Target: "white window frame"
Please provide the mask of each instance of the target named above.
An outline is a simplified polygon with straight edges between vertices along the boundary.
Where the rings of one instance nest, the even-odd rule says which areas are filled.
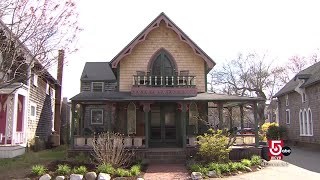
[[[93,88],[94,84],[102,84],[102,88],[101,92],[103,92],[104,90],[104,82],[91,82],[91,92],[99,92],[101,91],[93,91]]]
[[[46,94],[49,95],[50,93],[50,86],[48,82],[46,84]]]
[[[310,108],[308,108],[308,114],[307,114],[309,121],[308,122],[309,134],[307,135],[312,136],[313,136],[313,123],[312,116],[312,112]],[[310,112],[310,117],[309,115]]]
[[[37,87],[38,87],[38,75],[34,73],[32,77],[33,79],[33,85]]]
[[[286,115],[285,116],[286,120],[286,124],[290,124],[291,120],[290,109],[286,109]],[[288,113],[288,118],[287,115],[287,111]],[[287,122],[287,120],[288,120],[288,121]]]
[[[91,119],[90,117],[91,121],[91,125],[92,124],[96,125],[103,124],[104,120],[104,110],[102,109],[96,108],[98,109],[91,109],[91,117],[90,115]],[[93,116],[93,111],[100,111],[102,114],[102,122],[92,122],[92,117],[93,119],[92,114]]]
[[[36,120],[37,114],[37,104],[33,102],[30,102],[30,119],[32,120]],[[34,107],[35,111],[34,113],[36,114],[32,115],[32,105]]]
[[[299,117],[299,122],[300,132],[300,136],[303,135],[303,115],[304,117],[303,112],[300,108]]]
[[[285,95],[285,100],[286,106],[289,106],[289,101],[288,94]]]
[[[307,130],[306,127],[307,129],[306,124],[308,116],[306,109],[304,109],[303,114],[303,134],[304,136],[307,135]]]

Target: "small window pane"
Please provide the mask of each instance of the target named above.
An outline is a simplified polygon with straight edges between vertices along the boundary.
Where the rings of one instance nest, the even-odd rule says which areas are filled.
[[[35,116],[36,112],[35,114],[35,106],[31,106],[31,116]]]
[[[91,110],[91,123],[94,124],[103,124],[103,111],[102,109],[98,109],[96,110]]]
[[[102,92],[103,90],[103,83],[101,82],[93,82],[92,85],[92,91],[95,92]]]

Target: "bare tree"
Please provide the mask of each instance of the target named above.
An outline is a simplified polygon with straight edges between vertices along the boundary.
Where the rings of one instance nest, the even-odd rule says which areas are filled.
[[[57,62],[58,49],[64,49],[66,55],[75,51],[75,40],[77,35],[82,29],[78,27],[76,5],[72,0],[64,1],[66,0],[0,0],[0,80],[0,89],[8,86],[14,83],[19,82],[25,83],[31,77],[30,70],[33,69],[33,71],[39,75],[42,75],[48,71],[46,70]]]
[[[260,55],[256,53],[251,53],[246,55],[241,54],[235,59],[227,62],[223,65],[221,69],[218,69],[211,73],[214,78],[212,87],[216,87],[221,89],[219,90],[228,94],[243,96],[252,96],[259,97],[265,99],[272,97],[275,88],[284,84],[280,83],[288,78],[283,78],[285,73],[284,68],[276,68],[272,66],[272,61],[266,59],[268,58],[266,54]],[[259,123],[262,124],[265,120],[264,113],[265,105],[265,101],[261,101],[258,105],[258,113]]]

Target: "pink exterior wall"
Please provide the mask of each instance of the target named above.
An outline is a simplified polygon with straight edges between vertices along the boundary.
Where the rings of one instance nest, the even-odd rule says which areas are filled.
[[[18,95],[17,110],[17,125],[16,130],[17,132],[21,132],[23,128],[23,120],[24,104],[24,97],[22,95]]]
[[[7,108],[4,105],[6,101],[7,97],[7,95],[0,95],[0,104],[1,102],[0,111],[0,133],[2,133],[2,139],[0,140],[0,144],[4,144],[5,139],[6,123],[6,118],[7,110],[6,112]]]

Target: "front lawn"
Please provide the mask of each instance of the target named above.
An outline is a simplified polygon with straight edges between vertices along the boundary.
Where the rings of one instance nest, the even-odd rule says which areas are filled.
[[[66,155],[66,148],[65,146],[61,146],[56,148],[37,152],[27,152],[23,155],[15,158],[7,159],[1,159],[0,162],[0,179],[21,178],[23,178],[30,174],[31,167],[34,165],[41,164],[46,165],[56,160],[61,160],[65,159]]]

